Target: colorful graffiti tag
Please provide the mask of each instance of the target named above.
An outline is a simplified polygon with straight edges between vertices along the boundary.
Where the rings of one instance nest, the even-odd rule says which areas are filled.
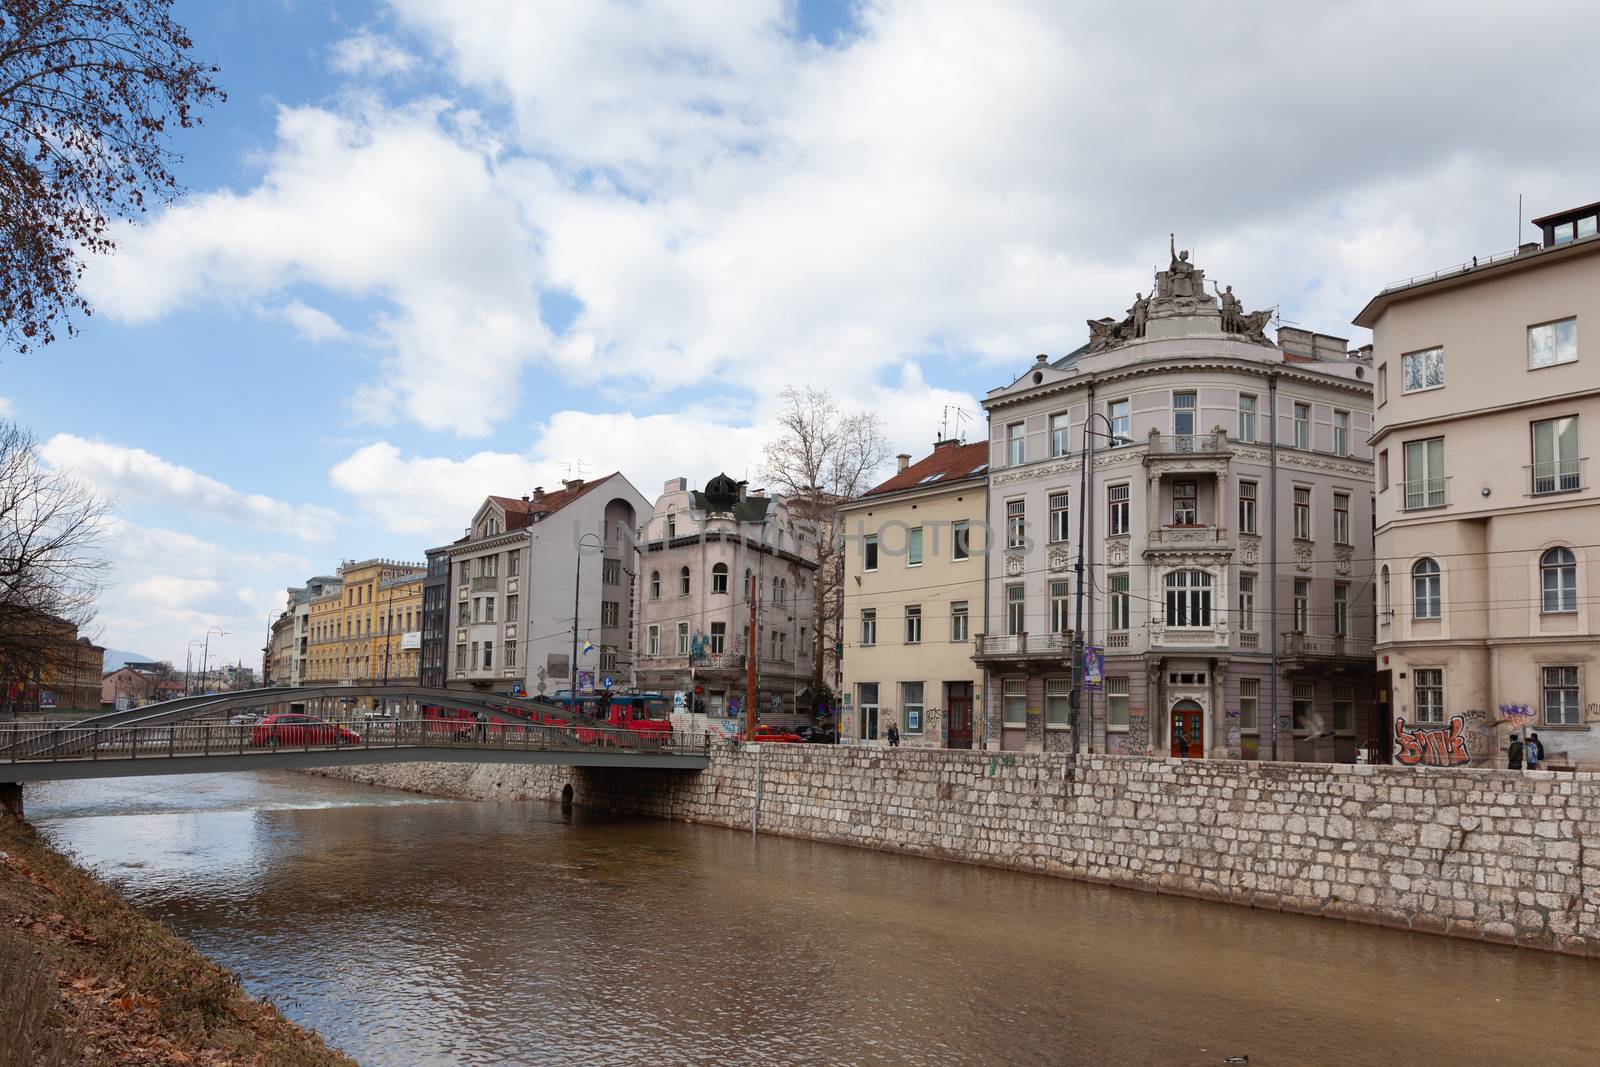
[[[1446,727],[1419,726],[1409,729],[1404,719],[1397,716],[1394,722],[1396,745],[1395,760],[1402,765],[1454,766],[1465,765],[1470,759],[1465,736],[1465,724],[1462,716],[1454,716]]]

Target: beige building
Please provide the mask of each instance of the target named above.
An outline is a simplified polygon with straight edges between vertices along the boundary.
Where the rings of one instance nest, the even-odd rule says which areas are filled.
[[[1600,688],[1600,576],[1592,565],[1600,549],[1600,504],[1586,455],[1585,437],[1600,430],[1600,265],[1599,204],[1535,220],[1545,237],[1516,251],[1394,285],[1373,298],[1354,321],[1373,330],[1378,395],[1374,439],[1378,460],[1376,552],[1380,562],[1376,657],[1381,690],[1392,693],[1392,715],[1407,727],[1450,724],[1460,716],[1473,762],[1498,761],[1513,730],[1537,729],[1552,764],[1600,765]]]
[[[913,465],[903,453],[896,474],[840,510],[845,543],[844,640],[841,739],[848,743],[882,743],[891,724],[897,725],[903,745],[961,748],[981,746],[982,671],[973,662],[973,638],[982,628],[988,453],[986,444],[937,441],[931,454]]]

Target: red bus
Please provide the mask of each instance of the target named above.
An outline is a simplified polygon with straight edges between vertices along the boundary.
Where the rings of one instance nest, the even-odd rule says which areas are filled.
[[[669,740],[672,732],[669,701],[660,693],[626,694],[582,694],[577,698],[580,712],[612,729],[648,736],[664,741]],[[579,739],[589,744],[604,743],[610,735],[580,726],[578,730]],[[553,698],[557,704],[567,707],[573,705],[570,693],[559,693]]]
[[[668,740],[672,731],[669,702],[663,695],[656,693],[634,694],[600,694],[579,694],[577,699],[578,711],[588,720],[594,720],[608,728]],[[555,697],[538,699],[536,708],[530,711],[517,707],[505,707],[504,712],[540,725],[567,726],[571,723],[572,695],[560,692]],[[477,725],[474,712],[468,709],[425,705],[422,710],[424,719],[438,723],[466,740]],[[580,724],[577,730],[578,739],[587,744],[604,744],[611,737],[610,732]],[[492,719],[486,726],[488,731],[496,733],[521,729],[519,724]]]

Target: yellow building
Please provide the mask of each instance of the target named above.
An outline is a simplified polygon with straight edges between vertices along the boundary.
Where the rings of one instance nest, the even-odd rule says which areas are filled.
[[[416,684],[419,673],[422,590],[425,567],[381,558],[346,563],[339,568],[340,584],[308,602],[307,666],[302,685],[346,684],[353,685]],[[348,711],[372,707],[373,701],[362,700],[341,710]],[[325,706],[318,709],[324,713],[336,713],[340,708]]]

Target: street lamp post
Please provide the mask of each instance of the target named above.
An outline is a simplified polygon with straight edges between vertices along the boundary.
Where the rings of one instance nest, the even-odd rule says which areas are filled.
[[[579,537],[576,544],[575,561],[574,610],[572,628],[571,658],[569,664],[571,693],[573,700],[574,723],[576,722],[578,687],[577,657],[579,625],[579,608],[581,589],[581,560],[584,549],[593,541],[593,546],[602,550],[604,546],[603,539],[597,534],[590,532]]]
[[[1071,716],[1072,753],[1075,764],[1081,748],[1080,707],[1083,701],[1085,644],[1083,626],[1084,609],[1085,545],[1091,533],[1087,526],[1093,484],[1092,471],[1094,452],[1093,438],[1104,437],[1114,446],[1122,442],[1105,413],[1094,411],[1094,390],[1091,382],[1087,395],[1088,415],[1084,423],[1080,479],[1079,532],[1076,566],[1075,613],[1072,647],[1072,674],[1073,684],[1069,697]],[[1096,417],[1105,423],[1107,432],[1090,429]],[[1090,705],[1088,727],[1092,731],[1092,704]],[[1090,603],[1091,621],[1093,607]]]
[[[213,626],[208,628],[203,645],[202,676],[202,687],[204,686],[209,660],[209,638],[214,631],[218,636],[229,636],[228,632],[224,631],[218,626]]]
[[[192,646],[203,643],[195,638],[188,642],[186,653],[185,688],[186,697],[194,694],[192,663]]]

